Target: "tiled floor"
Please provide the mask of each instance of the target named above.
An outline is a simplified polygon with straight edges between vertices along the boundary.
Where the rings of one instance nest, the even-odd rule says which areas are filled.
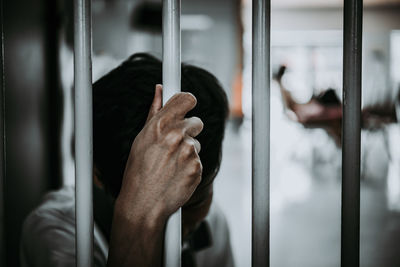
[[[309,267],[340,266],[340,231],[341,183],[340,179],[341,167],[340,151],[322,130],[306,130],[292,123],[283,120],[278,122],[272,120],[273,128],[271,135],[271,266],[282,267]],[[362,172],[363,178],[361,196],[361,266],[381,267],[400,266],[400,213],[396,211],[389,211],[387,203],[387,188],[388,148],[384,141],[389,139],[383,131],[363,133]],[[235,132],[230,124],[226,134],[222,167],[215,183],[215,199],[226,213],[230,226],[232,243],[237,267],[250,267],[251,253],[251,134],[250,128],[245,122],[239,132]],[[393,142],[389,142],[389,149],[393,149]],[[400,179],[400,172],[396,178]],[[397,158],[392,156],[392,161]]]

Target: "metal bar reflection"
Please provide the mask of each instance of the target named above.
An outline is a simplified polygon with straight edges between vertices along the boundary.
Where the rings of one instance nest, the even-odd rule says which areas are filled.
[[[252,140],[252,244],[252,267],[259,267],[269,266],[270,256],[270,246],[269,242],[270,236],[269,230],[270,226],[270,167],[270,16],[271,12],[270,5],[270,0],[253,0],[253,17],[252,72]]]
[[[346,267],[354,267],[359,266],[359,259],[360,217],[360,146],[361,132],[360,128],[361,122],[361,78],[362,34],[362,24],[363,0],[344,0],[344,34],[343,57],[343,103],[342,158],[342,220],[341,243],[341,266]]]
[[[93,252],[93,190],[92,133],[92,75],[91,52],[91,0],[74,0],[74,77],[75,99],[75,149],[76,175],[75,186],[76,202],[75,206],[76,222],[76,265],[79,267],[88,267],[92,266]]]
[[[171,96],[181,91],[181,42],[180,19],[180,0],[164,0],[163,3],[163,102],[166,103]],[[181,209],[180,209],[169,218],[166,229],[164,251],[164,265],[167,267],[181,267]]]

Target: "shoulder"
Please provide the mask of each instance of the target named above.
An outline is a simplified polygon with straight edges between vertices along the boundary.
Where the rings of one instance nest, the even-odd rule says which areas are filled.
[[[23,225],[20,246],[20,254],[22,266],[39,266],[43,267],[50,266],[75,266],[75,208],[74,187],[64,187],[63,189],[46,194],[41,204],[36,209],[31,212],[25,220]],[[105,265],[106,260],[106,256],[98,253],[97,245],[95,243],[95,263],[100,262],[104,264],[94,264],[97,266],[101,266]]]
[[[63,189],[46,194],[39,206],[28,215],[23,224],[23,236],[31,236],[37,234],[46,234],[48,230],[62,230],[73,234],[75,233],[69,230],[74,230],[74,193],[73,188],[68,187]]]
[[[44,197],[42,203],[28,215],[23,224],[21,240],[21,261],[27,263],[31,266],[50,266],[52,262],[59,258],[63,258],[64,262],[73,255],[75,250],[74,245],[75,228],[74,225],[74,209],[73,188],[63,188],[61,190],[49,193]]]
[[[29,225],[30,220],[49,220],[49,222],[60,220],[64,220],[74,216],[74,207],[75,203],[74,196],[74,187],[64,187],[59,190],[49,192],[43,197],[41,202],[38,207],[33,210],[28,216],[24,223]]]
[[[211,235],[212,241],[212,246],[198,253],[196,256],[197,261],[199,266],[216,267],[233,267],[234,263],[230,241],[230,237],[228,224],[224,214],[220,207],[214,202],[211,207],[209,213],[206,218],[206,222],[208,223]]]

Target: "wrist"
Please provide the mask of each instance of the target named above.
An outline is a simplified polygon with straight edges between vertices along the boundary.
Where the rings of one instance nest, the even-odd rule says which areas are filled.
[[[110,241],[110,246],[107,266],[116,266],[120,267],[125,266],[161,266],[162,252],[162,244],[164,232],[165,222],[164,218],[156,213],[143,213],[144,208],[139,205],[132,205],[133,202],[128,198],[124,199],[121,197],[117,197],[115,204]]]
[[[114,215],[115,219],[123,220],[131,225],[134,225],[141,228],[152,232],[161,229],[162,231],[168,218],[165,213],[161,207],[154,207],[146,208],[145,206],[123,197],[124,196],[118,196],[115,202]]]

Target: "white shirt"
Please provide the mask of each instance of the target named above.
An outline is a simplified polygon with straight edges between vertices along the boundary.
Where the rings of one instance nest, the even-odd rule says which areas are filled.
[[[22,233],[20,253],[22,267],[28,266],[33,267],[58,267],[75,266],[75,196],[73,187],[65,187],[57,191],[49,193],[45,196],[42,204],[31,213],[24,222]],[[196,253],[195,256],[197,267],[234,267],[229,235],[228,225],[225,218],[221,210],[213,203],[207,216],[206,220],[209,225],[212,239],[212,246]],[[95,221],[94,226],[94,266],[101,267],[106,266],[108,253],[108,244],[106,240]]]

